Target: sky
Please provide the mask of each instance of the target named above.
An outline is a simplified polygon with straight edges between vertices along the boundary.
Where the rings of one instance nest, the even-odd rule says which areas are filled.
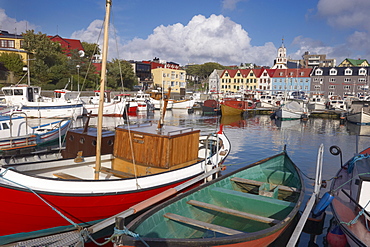
[[[110,23],[108,59],[114,58],[139,61],[157,58],[182,65],[216,62],[226,66],[254,63],[261,66],[272,66],[277,55],[277,49],[284,43],[289,59],[301,59],[306,50],[311,54],[326,54],[328,59],[335,58],[337,65],[346,58],[359,59],[370,59],[370,27],[369,22],[370,0],[209,0],[166,1],[162,0],[113,0]],[[64,38],[78,39],[85,42],[102,44],[102,27],[105,14],[105,0],[65,0],[61,1],[41,0],[0,0],[0,30],[18,34],[31,29],[49,35],[58,35]]]

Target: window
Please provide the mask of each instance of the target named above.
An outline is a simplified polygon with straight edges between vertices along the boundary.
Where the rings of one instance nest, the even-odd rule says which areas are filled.
[[[329,85],[329,87],[327,87],[331,90],[334,90],[335,89],[335,85]]]
[[[2,123],[2,129],[9,129],[9,125],[6,123]]]
[[[330,75],[337,75],[337,70],[333,68],[333,69],[330,70]]]
[[[316,85],[315,84],[314,89],[320,89],[322,87],[320,85]]]
[[[0,47],[5,48],[15,48],[15,44],[14,40],[0,40]]]
[[[345,77],[344,82],[351,82],[351,78],[346,78]]]
[[[358,78],[358,82],[361,83],[365,83],[366,81],[366,79],[364,78]]]
[[[329,82],[335,82],[336,80],[336,78],[329,78]]]
[[[344,87],[344,90],[350,90],[351,88],[351,86],[349,85],[344,85],[343,89]]]
[[[352,69],[348,68],[345,70],[345,75],[352,75]]]
[[[366,75],[366,69],[362,68],[359,70],[359,75]]]
[[[324,72],[320,69],[318,69],[315,71],[315,75],[322,75],[323,73]]]

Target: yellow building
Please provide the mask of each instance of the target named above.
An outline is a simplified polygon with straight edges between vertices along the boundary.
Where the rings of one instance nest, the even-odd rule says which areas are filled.
[[[367,60],[365,59],[351,59],[347,58],[341,62],[338,66],[339,67],[368,67],[370,66]]]
[[[224,70],[220,77],[221,85],[220,84],[221,92],[226,93],[233,93],[251,91],[255,90],[257,87],[258,82],[258,78],[255,72],[255,70],[251,69],[237,69],[233,70]]]
[[[167,66],[151,69],[153,81],[153,89],[163,88],[163,89],[165,93],[170,86],[171,88],[171,92],[175,92],[180,93],[181,89],[185,90],[186,92],[186,71],[181,69],[177,69],[169,68]]]
[[[0,30],[0,53],[8,52],[9,53],[14,53],[19,54],[22,58],[23,61],[26,65],[27,61],[27,53],[23,48],[22,50],[23,41],[23,37],[22,35],[12,34],[6,31]]]

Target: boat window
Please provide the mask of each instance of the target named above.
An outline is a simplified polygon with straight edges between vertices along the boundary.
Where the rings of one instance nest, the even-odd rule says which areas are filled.
[[[4,89],[3,91],[4,95],[8,96],[12,96],[13,94],[11,89]]]
[[[93,140],[92,143],[93,146],[96,146],[97,142],[96,140]]]
[[[111,146],[113,145],[113,140],[108,140],[107,143],[110,147]]]
[[[34,93],[39,93],[39,89],[38,88],[34,88]]]
[[[23,95],[23,90],[21,89],[14,89],[14,95]]]
[[[72,135],[70,135],[69,138],[70,141],[73,141],[74,140],[74,136]]]
[[[86,139],[82,137],[82,139],[81,137],[79,142],[82,144],[84,144],[85,140]]]
[[[9,129],[9,125],[6,123],[2,123],[2,129]]]

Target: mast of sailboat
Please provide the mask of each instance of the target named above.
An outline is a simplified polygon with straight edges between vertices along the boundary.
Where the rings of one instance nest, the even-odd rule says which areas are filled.
[[[95,179],[98,180],[99,178],[99,174],[101,166],[101,145],[102,133],[103,113],[104,93],[105,89],[106,73],[106,69],[108,49],[108,38],[109,28],[110,12],[112,0],[106,0],[106,13],[104,23],[104,34],[102,54],[102,64],[101,71],[100,86],[99,105],[98,114],[97,135],[96,156],[95,175]]]
[[[163,125],[164,125],[164,119],[167,108],[169,97],[170,99],[171,87],[169,87],[168,90],[167,94],[162,97],[162,101],[164,102],[162,109],[162,113],[159,120],[157,128],[158,133],[161,133]]]

